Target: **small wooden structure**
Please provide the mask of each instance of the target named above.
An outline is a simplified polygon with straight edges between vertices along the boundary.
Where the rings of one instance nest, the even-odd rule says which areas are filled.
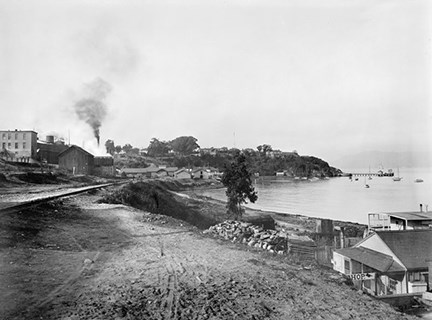
[[[65,169],[69,171],[73,174],[92,174],[94,167],[94,156],[90,153],[80,147],[76,146],[75,144],[70,147],[58,155],[59,167],[61,169]]]

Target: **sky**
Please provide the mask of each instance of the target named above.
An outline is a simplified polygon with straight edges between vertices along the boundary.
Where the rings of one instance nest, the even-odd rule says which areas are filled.
[[[431,61],[432,3],[427,0],[307,0],[153,1],[111,0],[19,1],[0,0],[0,129],[37,130],[40,140],[50,133],[88,149],[95,148],[93,121],[76,109],[95,102],[100,110],[89,117],[100,116],[98,127],[102,143],[111,138],[117,146],[129,143],[136,147],[147,147],[152,138],[169,141],[181,136],[194,136],[201,147],[255,148],[263,143],[283,151],[297,150],[299,154],[316,156],[328,161],[347,155],[369,150],[415,152],[424,151],[432,152]]]

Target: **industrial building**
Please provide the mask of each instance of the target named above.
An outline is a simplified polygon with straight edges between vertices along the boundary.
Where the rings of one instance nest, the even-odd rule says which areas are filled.
[[[80,147],[76,146],[77,145],[73,145],[58,155],[59,168],[67,170],[73,174],[83,174],[88,175],[93,173],[94,165],[94,156],[90,153]]]
[[[0,130],[0,157],[8,161],[20,162],[24,162],[29,163],[36,162],[37,156],[37,132],[30,130]]]
[[[54,136],[48,134],[45,141],[41,140],[37,140],[37,159],[45,163],[52,164],[58,164],[58,158],[59,154],[70,147],[60,140],[55,141]]]

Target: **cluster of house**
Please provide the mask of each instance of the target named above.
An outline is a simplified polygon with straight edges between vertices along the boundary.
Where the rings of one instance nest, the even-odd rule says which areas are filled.
[[[363,239],[351,247],[338,249],[333,252],[333,269],[350,277],[358,288],[378,297],[421,295],[426,292],[432,290],[432,280],[429,276],[432,272],[432,212],[424,211],[421,204],[418,212],[378,213],[369,213],[368,218],[368,233]]]
[[[216,148],[213,147],[209,148],[200,148],[200,153],[203,154],[207,154],[215,156],[215,155],[222,154],[226,154],[230,152],[230,151],[231,150],[226,147]],[[286,152],[278,150],[271,150],[266,152],[266,156],[272,158],[278,158],[278,157],[294,155],[298,156],[298,154],[296,150],[295,150],[291,152]],[[251,148],[247,148],[242,150],[245,152],[254,154],[253,153],[257,152],[258,151]]]
[[[205,168],[199,167],[191,169],[174,167],[158,166],[152,164],[148,167],[144,168],[124,168],[120,170],[120,174],[128,177],[135,178],[155,178],[172,177],[176,179],[207,179],[218,178],[221,173],[217,169],[213,168]]]

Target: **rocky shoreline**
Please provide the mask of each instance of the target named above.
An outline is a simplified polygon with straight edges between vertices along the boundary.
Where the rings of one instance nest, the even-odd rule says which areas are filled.
[[[292,231],[298,233],[310,234],[315,232],[318,221],[323,220],[331,220],[334,226],[340,228],[344,228],[347,236],[352,237],[359,237],[363,236],[364,231],[367,227],[366,225],[358,223],[346,221],[327,219],[316,217],[310,217],[305,215],[289,213],[284,213],[254,209],[248,207],[244,207],[244,216],[247,217],[271,216],[275,221],[278,229],[283,229],[286,231]],[[188,187],[178,192],[184,194],[191,198],[201,202],[204,207],[210,203],[219,206],[219,211],[226,211],[226,202],[207,196],[199,195],[200,190],[216,189],[223,188],[222,184],[209,183],[207,184],[194,185],[193,187]]]

